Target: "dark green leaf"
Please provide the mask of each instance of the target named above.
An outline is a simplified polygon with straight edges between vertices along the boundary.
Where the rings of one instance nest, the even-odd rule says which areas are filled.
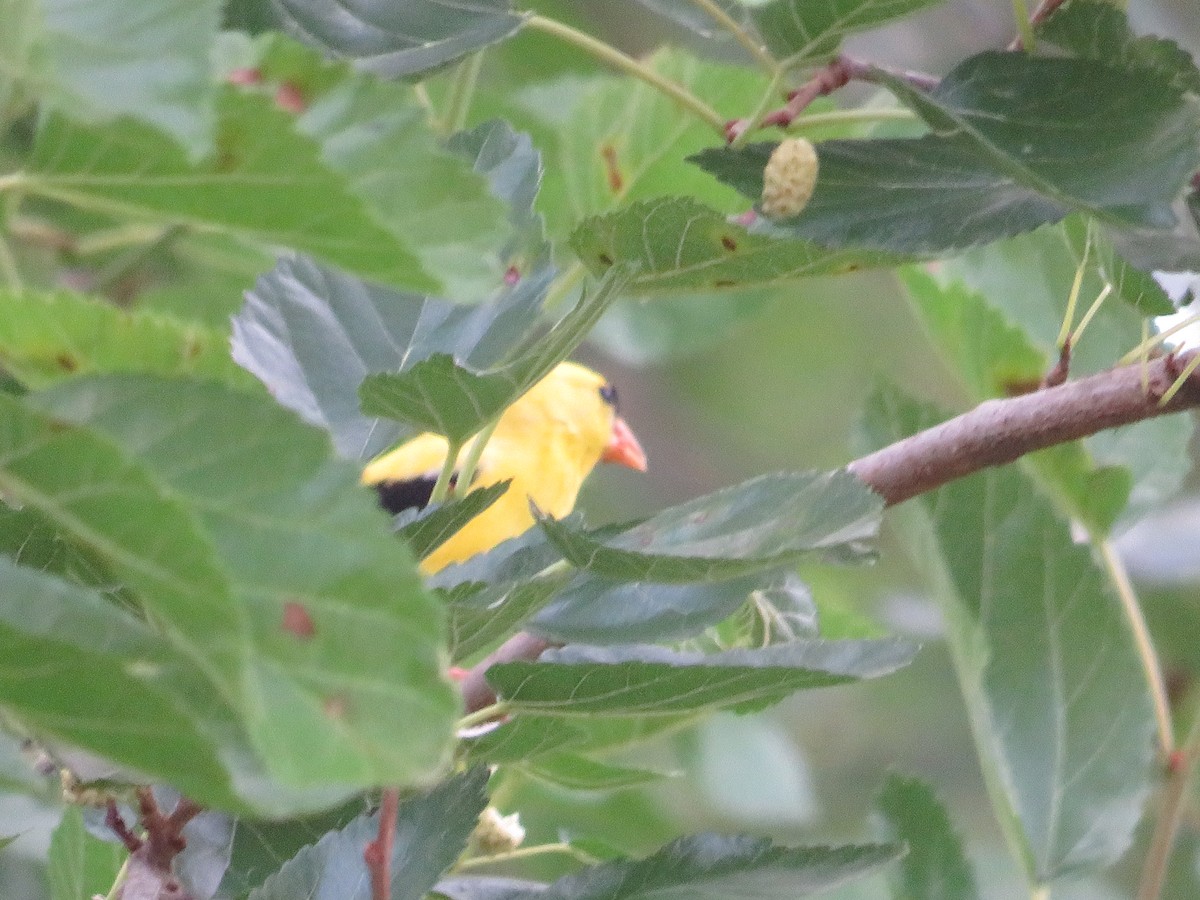
[[[1035,32],[1039,41],[1045,41],[1082,58],[1093,59],[1130,70],[1148,69],[1169,80],[1174,88],[1200,93],[1200,73],[1190,55],[1171,40],[1154,36],[1136,37],[1130,28],[1125,10],[1102,0],[1069,0],[1056,9],[1053,14],[1038,24]]]
[[[47,870],[51,900],[78,900],[108,893],[127,854],[122,845],[99,840],[86,831],[79,806],[67,806],[51,838]]]
[[[914,556],[928,571],[948,624],[948,636],[991,798],[1032,884],[1044,884],[1073,872],[1110,864],[1127,850],[1154,777],[1154,722],[1151,700],[1128,623],[1112,585],[1094,561],[1090,547],[1075,542],[1069,525],[1016,467],[994,468],[947,485],[908,512],[902,532],[912,544]],[[882,446],[927,426],[936,414],[890,393],[871,403],[869,425],[874,446]]]
[[[525,880],[487,876],[456,876],[439,882],[435,887],[434,895],[439,898],[445,897],[449,900],[525,900],[530,897],[539,896],[545,886],[539,883]]]
[[[189,375],[217,379],[242,388],[250,388],[254,383],[230,358],[227,334],[150,311],[124,310],[95,299],[65,293],[47,294],[0,292],[0,359],[7,370],[34,388],[74,375],[123,371],[136,371],[167,375]]]
[[[891,774],[876,804],[883,817],[887,839],[907,844],[908,853],[901,861],[899,875],[893,895],[894,900],[977,900],[979,893],[960,839],[955,832],[945,809],[928,786],[919,780]]]
[[[63,0],[42,0],[38,48],[38,86],[46,98],[73,117],[85,121],[109,121],[128,115],[171,135],[195,160],[211,151],[215,119],[215,85],[210,72],[209,56],[220,28],[221,0],[171,0],[157,5],[153,15],[137,0],[109,0],[102,4],[81,4]]]
[[[259,245],[284,245],[316,254],[364,275],[424,289],[436,286],[407,247],[387,232],[368,214],[346,179],[321,162],[319,144],[295,131],[291,117],[264,96],[239,93],[229,87],[219,96],[216,155],[192,165],[174,143],[146,126],[127,121],[95,127],[74,124],[56,113],[45,118],[21,183],[28,192],[98,212],[145,218],[226,232]]]
[[[637,4],[681,28],[682,35],[671,42],[703,51],[708,55],[733,61],[747,62],[751,59],[747,52],[729,31],[698,4],[687,0],[636,0]],[[715,5],[733,19],[737,25],[757,40],[749,9],[740,0],[715,0]]]
[[[439,353],[448,353],[467,365],[482,369],[495,365],[527,335],[540,313],[542,299],[554,272],[545,268],[498,292],[489,302],[475,306],[460,305],[368,283],[303,257],[281,260],[275,268],[258,280],[233,324],[233,357],[265,383],[277,401],[330,432],[341,455],[359,460],[381,453],[408,432],[397,423],[364,416],[359,408],[358,385],[368,373],[393,370]]]
[[[545,652],[538,662],[513,662],[494,666],[487,671],[488,681],[515,710],[567,717],[605,715],[669,715],[707,709],[760,707],[777,701],[795,691],[881,676],[908,664],[917,648],[898,640],[829,642],[803,641],[754,650],[739,650],[709,655],[679,652],[652,646],[606,648],[573,647]]]
[[[638,295],[666,293],[728,290],[781,283],[813,275],[838,274],[870,266],[894,265],[900,260],[896,255],[857,249],[826,249],[805,240],[750,233],[714,210],[690,198],[670,197],[637,202],[610,214],[585,220],[572,235],[571,246],[593,273],[601,273],[615,262],[630,262],[638,266],[629,290]]]
[[[575,566],[617,580],[670,582],[717,581],[779,567],[818,550],[834,558],[852,559],[863,556],[866,546],[876,535],[883,506],[882,499],[854,476],[840,470],[823,473],[783,473],[761,476],[659,513],[644,522],[606,541],[548,517],[539,517],[539,524],[552,541]]]
[[[421,900],[445,870],[453,864],[463,850],[486,803],[487,769],[480,767],[448,779],[426,793],[402,802],[398,814],[393,852],[390,896],[394,900]],[[379,833],[378,813],[372,816],[360,816],[339,831],[330,832],[313,845],[305,847],[248,896],[252,900],[371,900],[371,890],[363,862],[363,848]]]
[[[450,589],[448,607],[450,632],[449,650],[453,662],[460,663],[492,647],[513,632],[524,621],[544,606],[569,577],[569,572],[558,576],[515,581],[481,582],[463,582]]]
[[[643,859],[605,862],[554,882],[543,891],[515,895],[512,899],[540,898],[544,900],[646,900],[671,896],[702,900],[787,900],[820,892],[864,875],[904,854],[902,846],[890,844],[832,847],[781,847],[766,839],[701,833],[680,838]]]
[[[561,752],[540,756],[535,760],[522,765],[521,770],[530,776],[557,786],[573,790],[596,791],[617,790],[657,781],[672,774],[617,766],[600,762],[577,754]]]
[[[510,36],[520,28],[522,15],[510,11],[510,0],[481,0],[468,4],[438,0],[410,0],[402,4],[379,5],[368,0],[347,0],[334,7],[320,0],[275,0],[275,8],[286,30],[331,56],[353,60],[362,68],[387,77],[399,77],[431,70]]]
[[[407,366],[401,372],[368,375],[358,389],[364,413],[408,421],[422,429],[445,435],[453,445],[460,445],[485,426],[561,362],[583,341],[587,334],[627,284],[629,271],[626,266],[614,266],[602,277],[592,292],[587,294],[542,337],[525,345],[501,365],[478,373],[462,367],[446,354],[437,354]]]
[[[894,19],[902,18],[934,4],[940,0],[813,0],[774,0],[751,8],[751,15],[767,46],[790,67],[821,62],[835,54],[843,38],[850,33],[876,27]]]
[[[137,509],[123,496],[110,496],[89,458],[64,465],[58,454],[51,471],[91,479],[75,490],[96,507],[110,506],[114,523],[100,522],[113,535],[160,528],[123,552],[134,560],[121,564],[131,579],[152,564],[174,568],[140,584],[139,597],[178,629],[188,628],[181,645],[193,653],[199,664],[225,680],[227,698],[244,717],[247,730],[277,779],[299,787],[333,784],[362,787],[421,779],[441,766],[459,700],[442,676],[443,620],[437,603],[423,588],[410,555],[385,529],[386,519],[350,464],[332,460],[327,438],[263,398],[233,393],[217,385],[129,377],[71,381],[36,398],[41,406],[77,428],[58,426],[74,445],[94,433],[133,461],[191,529],[188,548],[168,545],[166,524]],[[219,581],[197,575],[193,585],[182,581],[188,570],[165,582],[200,551],[220,571]],[[132,476],[113,477],[114,484],[137,484]],[[414,719],[422,722],[421,729],[397,728]]]
[[[551,716],[522,715],[503,722],[480,736],[467,739],[465,745],[468,762],[495,765],[507,763],[521,763],[547,753],[558,752],[582,743],[585,737],[573,724]]]
[[[509,482],[505,481],[472,490],[464,496],[442,504],[425,507],[411,520],[397,530],[397,534],[406,541],[417,558],[423,559],[443,544],[470,521],[492,505],[507,489]]]
[[[772,592],[790,584],[794,577],[790,572],[756,574],[728,580],[695,584],[664,584],[645,581],[615,581],[589,572],[578,577],[529,621],[529,629],[558,641],[606,645],[622,643],[681,640],[693,636],[727,618],[758,592]]]

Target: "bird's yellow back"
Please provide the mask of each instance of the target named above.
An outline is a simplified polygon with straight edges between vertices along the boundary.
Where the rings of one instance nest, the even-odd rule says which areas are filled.
[[[425,560],[421,568],[429,573],[484,551],[527,530],[534,522],[529,506],[530,499],[542,510],[559,518],[572,511],[581,486],[608,446],[616,413],[610,399],[603,394],[605,379],[597,373],[578,364],[562,363],[504,412],[481,456],[472,489],[512,479],[507,492]],[[436,477],[448,452],[447,440],[439,435],[421,434],[365,467],[362,482],[374,485],[403,484],[417,479],[426,480]]]

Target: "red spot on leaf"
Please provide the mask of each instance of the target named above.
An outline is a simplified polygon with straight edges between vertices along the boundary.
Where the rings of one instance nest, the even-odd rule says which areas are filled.
[[[322,707],[324,712],[329,718],[340,721],[345,720],[349,711],[349,700],[345,695],[339,694],[335,694],[325,699]]]
[[[623,178],[618,165],[616,148],[610,144],[606,144],[601,149],[601,155],[604,161],[608,186],[613,193],[619,193],[623,188]]]
[[[728,235],[723,235],[721,238],[721,244],[726,250],[732,252],[737,249],[737,243],[733,238]]]
[[[305,640],[315,637],[315,624],[307,608],[301,603],[294,601],[290,601],[284,604],[281,626],[285,632],[289,633],[298,638]]]
[[[608,267],[612,266],[614,262],[613,258],[606,253],[601,253],[599,256],[599,260],[603,266]]]
[[[303,113],[308,107],[300,87],[291,82],[282,82],[275,92],[275,103],[282,110],[295,114]]]
[[[263,81],[263,76],[260,69],[248,67],[234,69],[228,76],[227,80],[229,84],[240,86],[247,86],[259,84]]]
[[[469,670],[458,666],[451,666],[447,673],[450,680],[456,682],[462,682],[469,674]]]
[[[504,284],[508,286],[514,286],[520,281],[521,275],[519,269],[515,266],[509,266],[506,270],[504,276]]]
[[[60,353],[55,358],[56,365],[62,370],[66,372],[75,372],[79,367],[79,361],[72,356],[66,353]]]

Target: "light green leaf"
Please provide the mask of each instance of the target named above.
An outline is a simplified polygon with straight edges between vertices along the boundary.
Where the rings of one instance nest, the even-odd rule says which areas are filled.
[[[621,859],[604,863],[563,878],[542,890],[512,895],[510,900],[643,900],[667,897],[686,897],[690,900],[789,900],[824,891],[868,873],[904,854],[903,846],[892,844],[828,847],[779,847],[767,839],[702,833],[679,838],[642,860]]]
[[[287,31],[322,50],[326,55],[353,60],[363,69],[391,78],[412,75],[436,68],[512,35],[520,28],[522,16],[510,10],[510,0],[478,0],[469,4],[439,0],[411,0],[381,8],[370,0],[346,0],[334,8],[319,0],[276,0],[274,7]]]
[[[370,216],[346,179],[322,163],[318,143],[297,133],[291,117],[268,98],[225,88],[219,97],[215,156],[193,165],[173,142],[147,127],[128,120],[102,127],[74,124],[58,113],[45,118],[20,185],[30,194],[59,200],[92,211],[218,230],[259,245],[288,246],[316,254],[364,275],[425,290],[436,286],[409,249]]]
[[[558,752],[583,742],[584,736],[573,724],[552,716],[522,715],[503,722],[497,727],[475,738],[469,738],[465,742],[468,760],[473,763],[484,762],[489,764],[520,763],[544,754]]]
[[[443,544],[471,520],[488,508],[504,493],[510,482],[504,482],[473,489],[464,496],[442,504],[427,506],[415,513],[413,519],[397,529],[397,534],[406,541],[416,557],[422,560]]]
[[[145,626],[92,591],[71,584],[56,577],[13,564],[7,557],[0,557],[0,705],[10,719],[37,736],[97,753],[146,777],[169,780],[200,801],[228,806],[238,804],[231,793],[230,777],[219,760],[217,747],[164,686],[163,671],[187,665]],[[211,683],[205,683],[204,704],[211,709],[222,705]]]
[[[512,633],[522,623],[546,604],[570,575],[565,573],[557,577],[536,578],[512,581],[480,582],[461,582],[447,592],[447,605],[450,633],[449,648],[452,662],[460,663],[490,648]]]
[[[920,780],[893,775],[889,776],[876,804],[883,818],[885,838],[908,845],[908,852],[901,862],[893,898],[897,900],[978,900],[978,889],[960,839],[955,832],[945,809],[929,787]]]
[[[892,20],[905,17],[940,1],[938,0],[801,0],[774,0],[751,8],[750,13],[767,46],[790,67],[823,62],[835,54],[843,38],[849,34],[876,27]]]
[[[444,146],[427,123],[427,111],[417,103],[409,86],[385,82],[366,74],[353,74],[347,64],[324,63],[316,52],[275,35],[256,64],[267,85],[285,84],[300,91],[307,105],[294,122],[297,131],[318,144],[322,163],[340,176],[374,219],[420,259],[423,270],[442,280],[450,297],[470,301],[499,285],[509,260],[499,252],[511,239],[501,196],[492,194],[486,178],[472,170],[472,161]]]
[[[826,473],[781,473],[761,476],[664,511],[606,541],[551,518],[538,516],[543,531],[573,565],[616,580],[664,582],[715,581],[776,568],[814,552],[850,559],[861,556],[877,532],[883,500],[852,475],[840,470]]]
[[[84,827],[82,812],[78,806],[67,806],[51,838],[47,870],[51,900],[78,900],[108,893],[127,853],[121,845],[102,841],[89,834]]]
[[[475,369],[494,367],[524,339],[537,320],[553,271],[546,267],[497,292],[488,302],[474,306],[461,305],[368,283],[303,257],[281,260],[273,270],[259,279],[233,323],[233,358],[263,381],[278,402],[300,414],[304,419],[329,431],[341,455],[353,459],[371,458],[412,432],[397,423],[362,414],[357,389],[370,372],[393,371],[442,352]]]
[[[805,240],[783,237],[778,238],[748,232],[711,208],[687,197],[668,197],[631,204],[612,214],[585,220],[572,235],[571,246],[593,273],[601,273],[615,262],[630,262],[638,266],[630,288],[637,295],[732,290],[783,283],[807,276],[839,274],[871,266],[895,265],[901,258],[896,255],[858,249],[826,249]]]
[[[7,370],[31,387],[41,387],[72,375],[135,371],[166,375],[189,375],[217,379],[246,390],[255,384],[231,359],[226,333],[150,311],[121,309],[96,299],[66,293],[0,292],[0,360]]]
[[[445,435],[452,444],[459,445],[485,426],[559,364],[584,340],[587,334],[628,283],[629,268],[614,265],[589,292],[543,336],[525,344],[498,366],[479,372],[467,370],[446,354],[437,354],[411,364],[399,372],[367,375],[359,389],[364,413],[408,421],[420,429]]]
[[[212,151],[215,124],[216,84],[210,72],[209,56],[221,24],[220,0],[167,0],[149,7],[137,0],[109,0],[103,3],[81,3],[74,0],[42,0],[25,8],[24,42],[27,58],[6,56],[43,99],[73,118],[90,123],[111,122],[126,115],[171,136],[194,161]],[[6,10],[5,31],[12,23]],[[14,39],[22,33],[18,11],[18,27]]]
[[[573,753],[560,752],[539,756],[536,760],[522,765],[521,770],[532,777],[557,786],[573,790],[592,791],[618,790],[658,781],[673,774],[618,766],[601,762]]]
[[[761,708],[799,690],[832,685],[888,674],[909,663],[917,648],[898,640],[826,642],[808,640],[754,650],[739,650],[709,655],[679,652],[653,646],[628,646],[612,648],[569,647],[545,652],[538,662],[514,662],[492,666],[487,673],[488,681],[515,711],[572,718],[594,716],[662,716],[703,710]]]
[[[7,124],[11,118],[21,113],[25,105],[29,103],[38,86],[34,83],[37,75],[41,10],[39,0],[3,0],[0,4],[0,18],[6,25],[0,31],[0,58],[6,62],[0,69],[0,123]]]
[[[1062,226],[1068,245],[1079,264],[1092,271],[1107,285],[1111,285],[1115,296],[1130,305],[1144,316],[1160,316],[1175,313],[1175,307],[1166,293],[1150,273],[1133,267],[1118,255],[1109,236],[1096,224],[1073,216],[1064,221]]]
[[[480,767],[445,780],[431,790],[403,802],[399,808],[391,860],[390,897],[394,900],[422,900],[443,872],[460,856],[486,802],[487,769]],[[378,812],[372,816],[360,816],[340,830],[327,833],[317,843],[303,848],[248,896],[250,900],[371,900],[371,885],[363,864],[363,849],[379,832]]]
[[[545,169],[555,177],[547,178],[538,197],[538,209],[545,215],[551,236],[568,236],[583,218],[612,211],[628,203],[670,195],[687,195],[720,211],[733,211],[744,205],[735,193],[695,170],[679,165],[683,159],[722,140],[711,126],[681,108],[656,89],[640,81],[607,75],[559,86],[531,89],[492,98],[491,112],[530,134],[544,158]],[[729,118],[750,114],[759,103],[764,86],[759,72],[699,60],[685,53],[661,50],[648,61],[658,73],[682,85]]]
[[[1073,873],[1113,863],[1127,850],[1154,777],[1154,722],[1149,694],[1130,630],[1115,593],[1087,547],[1074,542],[1069,525],[1016,467],[993,468],[945,486],[910,511],[901,530],[930,579],[947,622],[947,634],[993,806],[1032,884],[1045,884]],[[883,446],[929,425],[936,415],[891,393],[874,399],[867,420],[873,446]]]
[[[218,562],[231,608],[219,609],[210,596],[188,597],[192,617],[204,615],[210,632],[199,656],[202,663],[225,647],[238,665],[238,692],[231,695],[262,758],[279,781],[299,787],[334,784],[363,787],[424,779],[442,765],[459,699],[442,675],[443,620],[435,600],[424,591],[410,555],[386,529],[386,517],[359,483],[357,466],[332,459],[326,437],[262,398],[232,393],[217,385],[129,377],[70,382],[37,398],[38,404],[62,419],[100,434],[150,474],[156,489],[187,512],[187,519],[199,533],[192,539]],[[144,517],[118,498],[110,503],[126,529],[142,525]],[[163,547],[162,535],[142,537],[146,547]],[[151,581],[140,593],[152,597],[163,588]],[[421,729],[396,729],[410,721],[422,721]],[[213,624],[214,608],[225,617]]]
[[[1170,80],[1173,87],[1200,94],[1200,73],[1190,55],[1173,41],[1157,36],[1136,37],[1129,26],[1125,11],[1116,5],[1098,0],[1069,0],[1038,24],[1035,31],[1038,40],[1047,42],[1082,58],[1094,59],[1131,70],[1149,69]]]

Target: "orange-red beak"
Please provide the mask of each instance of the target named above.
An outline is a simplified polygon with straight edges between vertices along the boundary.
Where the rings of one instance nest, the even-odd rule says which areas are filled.
[[[617,416],[613,422],[611,437],[601,457],[601,461],[620,464],[639,471],[647,471],[647,460],[645,452],[629,427],[621,417]]]

